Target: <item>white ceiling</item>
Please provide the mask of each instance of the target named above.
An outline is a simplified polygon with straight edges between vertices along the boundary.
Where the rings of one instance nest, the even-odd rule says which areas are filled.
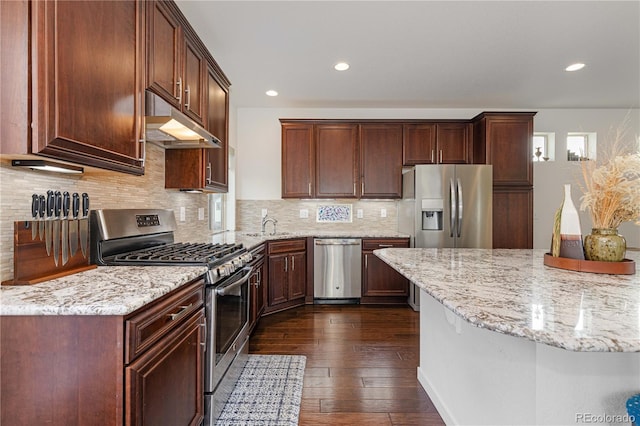
[[[640,1],[256,1],[175,1],[232,82],[232,104],[239,107],[401,108],[640,108]],[[563,68],[574,62],[585,62],[583,71],[568,73]],[[343,59],[352,65],[347,72],[336,72],[332,66]],[[267,89],[276,89],[280,95],[274,99],[265,95]]]

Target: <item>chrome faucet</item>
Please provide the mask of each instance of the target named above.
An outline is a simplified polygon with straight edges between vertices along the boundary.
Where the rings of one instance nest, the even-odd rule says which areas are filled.
[[[276,228],[277,220],[272,218],[267,218],[269,217],[265,215],[262,219],[261,230],[264,235],[265,231],[266,225],[268,222],[272,222],[273,224],[273,231],[271,234],[271,235],[275,235],[276,233]]]

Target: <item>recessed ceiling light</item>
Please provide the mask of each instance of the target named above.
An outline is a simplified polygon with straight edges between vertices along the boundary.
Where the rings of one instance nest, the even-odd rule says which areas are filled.
[[[340,62],[334,65],[334,69],[338,71],[344,71],[348,69],[350,67],[348,63],[344,62]]]
[[[583,63],[575,63],[570,65],[565,68],[566,71],[576,71],[580,70],[585,67],[585,64]]]
[[[274,90],[268,90],[267,92],[266,90],[266,95],[269,96],[273,97],[278,96],[278,92]]]

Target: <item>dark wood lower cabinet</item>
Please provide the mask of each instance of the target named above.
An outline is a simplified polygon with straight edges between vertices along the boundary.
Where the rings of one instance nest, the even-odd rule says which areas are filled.
[[[117,315],[86,316],[82,315],[0,316],[0,424],[15,426],[49,425],[54,426],[81,426],[88,425],[115,426],[128,425],[177,426],[198,425],[203,420],[204,338],[204,282],[200,279],[191,282],[126,316]]]
[[[264,311],[266,304],[267,297],[266,293],[267,289],[267,280],[264,254],[266,246],[262,245],[251,250],[253,258],[251,265],[254,269],[249,279],[250,291],[249,329],[250,333],[255,327],[260,317]]]
[[[267,264],[268,274],[268,298],[265,313],[274,312],[283,309],[304,304],[307,291],[307,268],[306,239],[289,239],[269,242],[267,247],[268,257]]]
[[[533,189],[529,187],[510,187],[502,188],[494,187],[493,196],[493,248],[502,248],[529,249],[533,247]],[[552,230],[549,230],[550,237]]]
[[[125,425],[146,425],[150,426],[163,425],[199,425],[204,417],[203,397],[204,383],[203,359],[204,353],[202,349],[204,341],[202,329],[205,319],[203,308],[183,324],[134,361],[125,369],[127,411]]]
[[[362,291],[361,304],[374,303],[395,303],[406,304],[409,291],[409,282],[406,278],[389,266],[372,252],[377,249],[396,247],[409,247],[409,239],[363,239],[362,244]]]

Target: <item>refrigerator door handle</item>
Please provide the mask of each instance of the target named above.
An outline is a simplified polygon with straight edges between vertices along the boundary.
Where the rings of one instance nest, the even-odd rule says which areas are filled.
[[[454,237],[454,230],[456,219],[456,204],[455,200],[456,194],[455,192],[453,179],[450,179],[450,189],[449,194],[450,200],[449,204],[450,214],[450,237]]]
[[[463,201],[462,184],[459,178],[457,180],[457,237],[461,236],[462,223],[463,215]]]

